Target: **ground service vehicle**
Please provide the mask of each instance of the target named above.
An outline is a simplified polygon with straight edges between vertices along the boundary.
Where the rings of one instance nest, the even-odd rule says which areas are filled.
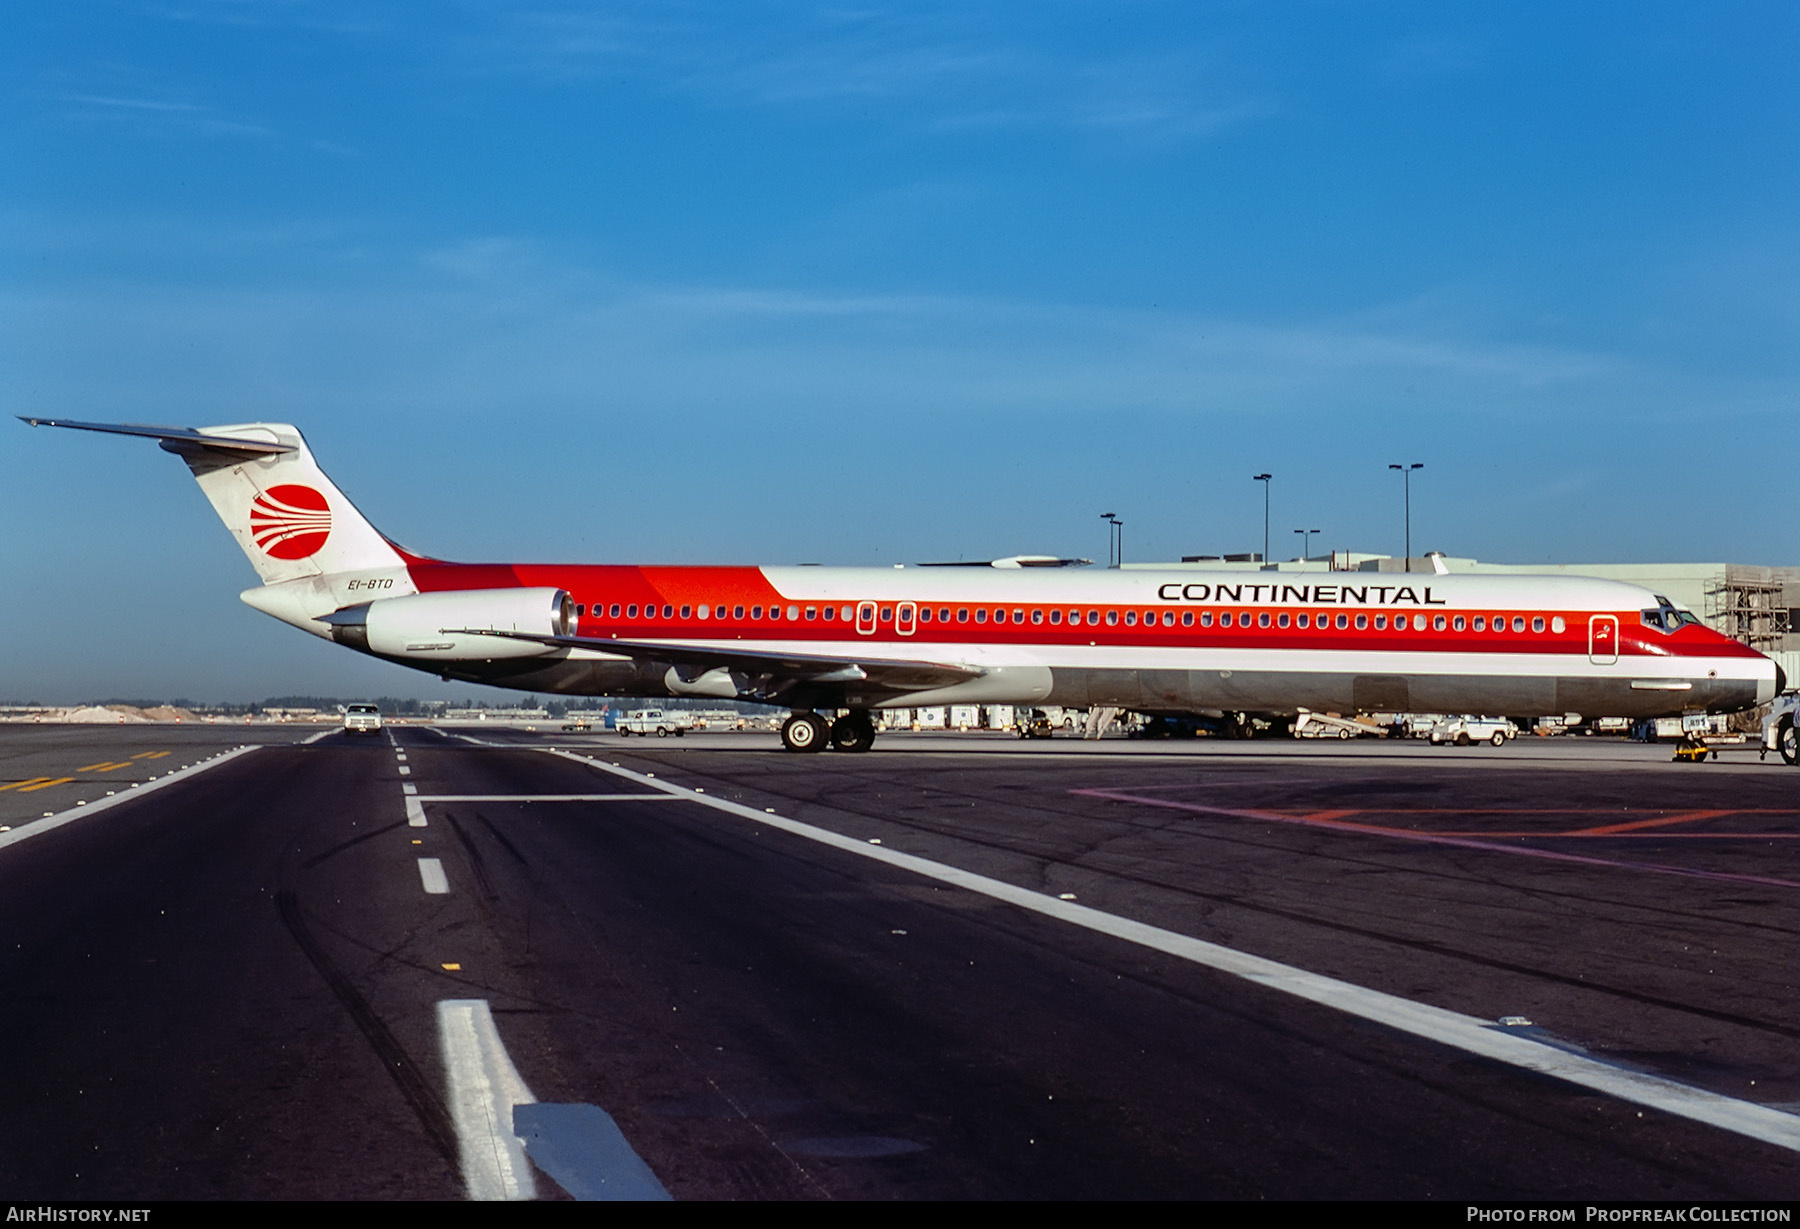
[[[657,709],[630,710],[618,718],[616,728],[621,735],[633,734],[666,737],[671,734],[683,737],[690,724],[685,714]]]
[[[1763,752],[1777,751],[1784,762],[1791,766],[1800,765],[1800,728],[1796,728],[1796,720],[1800,713],[1800,692],[1785,691],[1774,699],[1771,710],[1761,724]]]
[[[258,610],[344,647],[445,678],[555,695],[719,697],[787,706],[782,741],[792,751],[869,749],[876,708],[996,704],[1114,707],[1156,716],[1281,723],[1305,708],[1321,712],[1504,712],[1521,717],[1592,711],[1632,717],[1742,710],[1768,701],[1786,686],[1774,662],[1649,591],[1623,582],[1566,576],[1166,571],[999,565],[885,568],[488,564],[451,563],[404,549],[381,535],[320,470],[297,429],[284,423],[248,423],[197,429],[26,419],[27,423],[147,437],[184,460],[262,581],[239,596]]]
[[[379,734],[383,728],[378,707],[372,704],[359,703],[346,706],[343,719],[343,728],[346,733],[359,734]]]
[[[1434,746],[1449,743],[1466,746],[1476,742],[1487,742],[1496,747],[1502,746],[1509,737],[1517,736],[1510,722],[1503,718],[1478,717],[1465,715],[1446,718],[1435,725],[1428,738]]]

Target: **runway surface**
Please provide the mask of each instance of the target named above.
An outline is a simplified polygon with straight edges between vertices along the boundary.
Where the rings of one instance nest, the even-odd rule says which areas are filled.
[[[670,739],[401,727],[373,740],[260,727],[0,727],[0,1192],[6,1199],[598,1197],[753,1198],[1795,1198],[1800,1192],[1800,1021],[1791,955],[1800,898],[1800,772],[1771,763],[1669,764],[1667,750],[1582,739],[1438,750],[1419,744],[1016,742],[947,736],[883,736],[871,754],[784,755],[768,733]]]

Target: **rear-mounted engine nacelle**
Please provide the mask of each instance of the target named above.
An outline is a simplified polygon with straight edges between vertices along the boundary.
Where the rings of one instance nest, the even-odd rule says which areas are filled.
[[[560,651],[552,646],[480,633],[484,631],[518,632],[541,636],[566,636],[574,625],[573,601],[566,591],[548,588],[525,588],[437,592],[375,601],[337,611],[325,618],[337,643],[380,655],[450,661],[481,661],[542,656]]]

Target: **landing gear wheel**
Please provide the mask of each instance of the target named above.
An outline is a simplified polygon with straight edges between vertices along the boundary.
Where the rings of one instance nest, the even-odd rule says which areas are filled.
[[[1800,765],[1800,732],[1791,721],[1782,725],[1778,738],[1778,749],[1783,762],[1791,766]]]
[[[793,713],[782,725],[780,733],[785,748],[790,751],[811,753],[823,750],[827,741],[828,727],[825,721],[814,712]]]
[[[845,752],[865,752],[871,749],[875,734],[873,721],[866,712],[852,712],[835,720],[830,729],[830,741],[837,750]]]

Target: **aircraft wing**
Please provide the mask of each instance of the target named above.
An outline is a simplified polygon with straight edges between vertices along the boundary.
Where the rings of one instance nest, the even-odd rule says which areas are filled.
[[[482,634],[529,641],[555,647],[592,650],[675,667],[682,676],[696,676],[720,668],[756,681],[748,690],[764,694],[778,694],[795,684],[824,686],[857,684],[861,688],[901,693],[946,687],[982,676],[986,671],[971,665],[940,661],[843,654],[776,653],[761,649],[574,636],[554,636],[512,631],[470,629],[470,634]]]

